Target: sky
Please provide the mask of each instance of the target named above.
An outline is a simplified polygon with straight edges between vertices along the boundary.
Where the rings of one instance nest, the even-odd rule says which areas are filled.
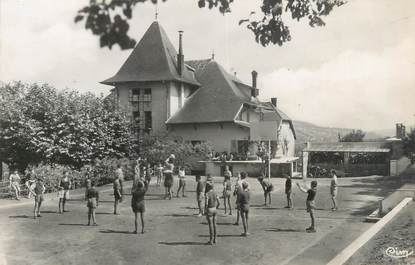
[[[262,1],[248,1],[238,0],[233,4],[231,13],[223,16],[217,10],[199,9],[196,0],[169,0],[158,5],[158,20],[176,47],[178,42],[178,30],[184,30],[184,54],[186,60],[210,58],[213,51],[216,59],[230,73],[236,72],[238,77],[247,83],[251,83],[250,72],[255,69],[259,74],[258,83],[261,98],[265,100],[274,97],[278,97],[278,106],[293,119],[306,121],[323,126],[355,128],[369,130],[392,129],[399,121],[411,127],[415,124],[415,0],[351,0],[345,5],[336,9],[325,19],[326,27],[312,28],[305,22],[288,20],[291,29],[292,41],[280,47],[274,46],[263,47],[255,42],[253,34],[243,26],[238,25],[239,20],[247,17],[251,11],[257,11]],[[48,83],[60,89],[67,88],[107,95],[111,87],[98,82],[115,75],[132,50],[121,51],[117,46],[112,49],[100,48],[98,38],[84,28],[82,23],[75,24],[73,19],[80,8],[87,4],[88,0],[57,1],[53,0],[0,0],[0,80],[6,82],[17,80]],[[130,35],[138,41],[154,20],[155,6],[150,3],[135,6],[130,24]]]

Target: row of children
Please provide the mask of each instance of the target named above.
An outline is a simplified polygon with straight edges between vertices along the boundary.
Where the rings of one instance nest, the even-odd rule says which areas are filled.
[[[196,177],[197,186],[196,184],[196,198],[199,211],[199,216],[205,215],[208,223],[210,239],[208,244],[215,244],[217,240],[216,222],[217,216],[217,210],[220,205],[220,198],[216,193],[212,177],[209,174],[204,182],[199,174]],[[244,236],[248,236],[248,222],[250,198],[249,185],[246,180],[247,174],[243,171],[239,176],[234,188],[233,194],[236,196],[236,202],[237,219],[235,225],[239,225],[239,219],[241,218],[244,230],[242,234]],[[225,208],[225,215],[229,209],[229,215],[232,215],[232,209],[230,199],[232,192],[232,186],[229,174],[225,179],[223,185],[223,196]],[[204,200],[204,206],[203,203],[203,198]]]

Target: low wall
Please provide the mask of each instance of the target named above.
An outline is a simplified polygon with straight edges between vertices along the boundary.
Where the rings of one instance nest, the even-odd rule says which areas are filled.
[[[392,210],[396,205],[406,197],[412,197],[415,201],[415,186],[413,185],[407,185],[409,184],[405,185],[399,189],[398,189],[387,197],[382,200],[381,201],[379,208],[379,214],[382,216],[386,214]]]
[[[256,177],[263,173],[261,172],[263,165],[261,162],[256,163],[246,163],[245,161],[241,162],[235,161],[225,163],[228,165],[233,175],[237,174],[239,172],[247,172],[250,177]],[[204,162],[205,166],[205,174],[209,174],[213,176],[223,176],[223,170],[224,164],[220,162],[212,161]],[[288,162],[283,164],[271,164],[271,177],[283,177],[283,174],[290,174],[291,166]]]
[[[348,165],[329,163],[314,163],[310,164],[309,162],[309,165],[308,172],[312,172],[310,170],[310,166],[319,166],[320,168],[324,168],[328,170],[333,169],[340,171],[345,173],[345,176],[353,176],[355,177],[360,176],[381,175],[385,176],[389,175],[389,165],[387,164],[348,164]]]

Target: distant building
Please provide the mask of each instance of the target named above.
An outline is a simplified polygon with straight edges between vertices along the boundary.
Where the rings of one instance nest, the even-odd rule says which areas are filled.
[[[256,153],[256,148],[251,141],[251,126],[262,121],[270,121],[275,122],[275,129],[272,144],[273,157],[294,157],[295,143],[295,131],[291,119],[277,108],[277,99],[273,98],[271,102],[261,102],[258,98],[259,91],[256,85],[257,81],[257,73],[252,71],[252,85],[245,84],[235,76],[226,72],[220,64],[213,59],[184,61],[184,57],[182,45],[182,31],[179,35],[179,52],[177,53],[165,32],[158,22],[153,22],[142,38],[118,72],[112,77],[101,83],[114,86],[113,93],[120,107],[130,115],[137,138],[146,133],[166,133],[173,138],[194,144],[205,142],[211,143],[216,152],[224,152],[247,155]]]
[[[315,175],[315,171],[316,167],[327,170],[334,169],[347,176],[389,175],[396,176],[407,170],[411,163],[410,159],[404,155],[402,138],[405,137],[405,126],[399,123],[396,126],[396,136],[388,138],[382,141],[352,142],[342,142],[326,143],[308,142],[306,147],[303,151],[303,176],[310,174]]]

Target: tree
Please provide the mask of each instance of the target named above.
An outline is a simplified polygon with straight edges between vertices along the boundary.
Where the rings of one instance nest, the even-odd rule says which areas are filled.
[[[414,163],[415,161],[415,128],[411,128],[410,132],[402,139],[403,141],[404,151],[405,155],[409,157],[410,158],[412,163]]]
[[[35,165],[41,162],[60,164],[78,168],[95,160],[107,157],[122,157],[128,154],[130,137],[129,130],[129,122],[123,114],[117,111],[113,101],[89,93],[83,94],[73,91],[59,91],[49,85],[27,84],[17,82],[8,84],[0,88],[0,156],[5,158],[5,162],[14,167],[22,170],[30,164]]]
[[[362,142],[366,134],[366,133],[359,129],[360,130],[353,130],[349,133],[342,137],[341,138],[339,134],[339,142]]]
[[[256,42],[264,46],[271,44],[277,44],[280,46],[286,42],[291,40],[290,30],[284,21],[286,18],[285,13],[293,19],[298,21],[304,18],[308,20],[308,24],[312,27],[325,25],[323,17],[329,15],[333,9],[346,3],[346,0],[262,0],[261,9],[261,13],[257,17],[255,12],[251,12],[248,17],[239,21],[239,25],[245,25],[252,32],[255,37]],[[139,3],[150,1],[154,4],[158,4],[159,0],[90,0],[88,5],[80,9],[74,20],[76,22],[85,21],[85,30],[91,30],[93,35],[99,36],[100,46],[111,49],[113,45],[118,44],[121,49],[132,49],[135,45],[137,41],[128,35],[129,23],[133,15],[132,9]],[[200,8],[217,8],[223,15],[231,11],[231,5],[236,1],[232,0],[195,0]]]
[[[148,134],[143,137],[136,155],[145,158],[148,163],[153,164],[164,163],[171,153],[175,155],[175,166],[184,166],[187,170],[196,168],[200,165],[199,161],[208,159],[208,154],[214,151],[210,143],[201,143],[194,146],[190,143],[186,143],[182,141],[176,141],[167,135],[148,135]]]

